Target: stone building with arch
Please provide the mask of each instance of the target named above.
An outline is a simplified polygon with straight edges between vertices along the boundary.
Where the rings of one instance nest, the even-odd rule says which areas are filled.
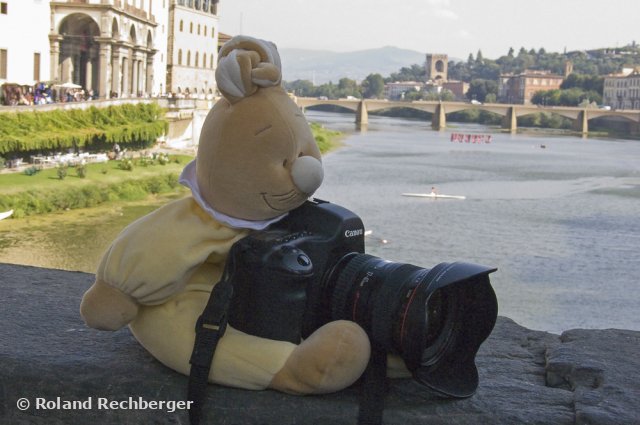
[[[448,80],[448,55],[444,54],[427,54],[425,67],[426,71],[426,80],[431,81],[435,84],[440,85]]]
[[[32,85],[40,81],[77,84],[101,98],[150,96],[187,89],[191,92],[203,93],[215,90],[215,69],[217,61],[218,25],[217,0],[52,0],[35,3],[14,0],[6,2],[5,13],[0,16],[0,51],[4,73],[0,73],[0,84],[13,82]],[[12,29],[12,22],[29,23],[29,31],[19,30],[18,24]],[[185,23],[190,26],[191,32],[184,31]],[[181,23],[183,31],[174,30]],[[21,35],[28,32],[28,42]],[[184,60],[180,62],[179,54],[185,54]],[[31,63],[33,67],[33,78],[29,78],[31,73]]]

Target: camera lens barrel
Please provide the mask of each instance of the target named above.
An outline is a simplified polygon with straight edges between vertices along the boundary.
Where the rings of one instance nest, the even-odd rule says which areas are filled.
[[[370,336],[372,345],[389,352],[399,354],[417,381],[442,395],[457,397],[471,396],[479,383],[474,359],[479,346],[490,334],[497,316],[497,302],[487,275],[496,269],[465,263],[442,263],[429,270],[409,264],[396,263],[365,254],[352,253],[342,258],[330,276],[335,282],[326,284],[325,288],[332,288],[331,299],[331,320],[343,319],[352,320],[361,325]]]

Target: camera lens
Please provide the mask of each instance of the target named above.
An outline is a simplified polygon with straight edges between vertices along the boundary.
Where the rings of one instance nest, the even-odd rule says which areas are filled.
[[[352,253],[343,257],[329,273],[325,288],[329,289],[331,320],[345,319],[354,321],[364,328],[376,348],[400,355],[416,380],[435,391],[447,396],[464,397],[471,395],[477,387],[478,379],[474,359],[479,346],[491,332],[497,316],[497,302],[487,275],[496,269],[465,263],[442,263],[430,269],[385,260],[365,254]]]

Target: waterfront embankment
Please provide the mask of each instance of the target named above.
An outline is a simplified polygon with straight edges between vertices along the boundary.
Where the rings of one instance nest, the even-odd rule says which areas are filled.
[[[110,400],[187,401],[187,377],[172,371],[151,357],[137,342],[126,327],[114,333],[86,328],[79,314],[81,296],[93,282],[93,274],[0,264],[0,321],[3,325],[3,342],[0,346],[0,422],[10,424],[93,423],[103,425],[151,423],[162,424],[188,423],[188,412],[151,409],[98,409],[95,402],[92,409],[54,409],[58,398],[62,401]],[[617,330],[569,330],[560,335],[527,329],[504,317],[500,317],[493,331],[476,356],[480,379],[477,393],[468,399],[448,400],[433,396],[411,380],[392,380],[386,393],[384,419],[387,424],[445,424],[558,425],[591,424],[605,425],[636,424],[640,423],[640,381],[636,378],[640,364],[640,332]],[[250,391],[210,385],[204,405],[204,422],[262,425],[350,425],[356,423],[360,387],[356,386],[334,394],[304,397],[283,394],[273,391]],[[51,401],[53,409],[36,409],[36,399]]]

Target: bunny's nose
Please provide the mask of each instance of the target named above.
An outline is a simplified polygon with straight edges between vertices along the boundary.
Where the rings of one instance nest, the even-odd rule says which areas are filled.
[[[311,156],[301,156],[294,161],[291,171],[291,174],[295,185],[303,192],[309,195],[313,194],[322,182],[324,174],[322,164],[319,160]]]

